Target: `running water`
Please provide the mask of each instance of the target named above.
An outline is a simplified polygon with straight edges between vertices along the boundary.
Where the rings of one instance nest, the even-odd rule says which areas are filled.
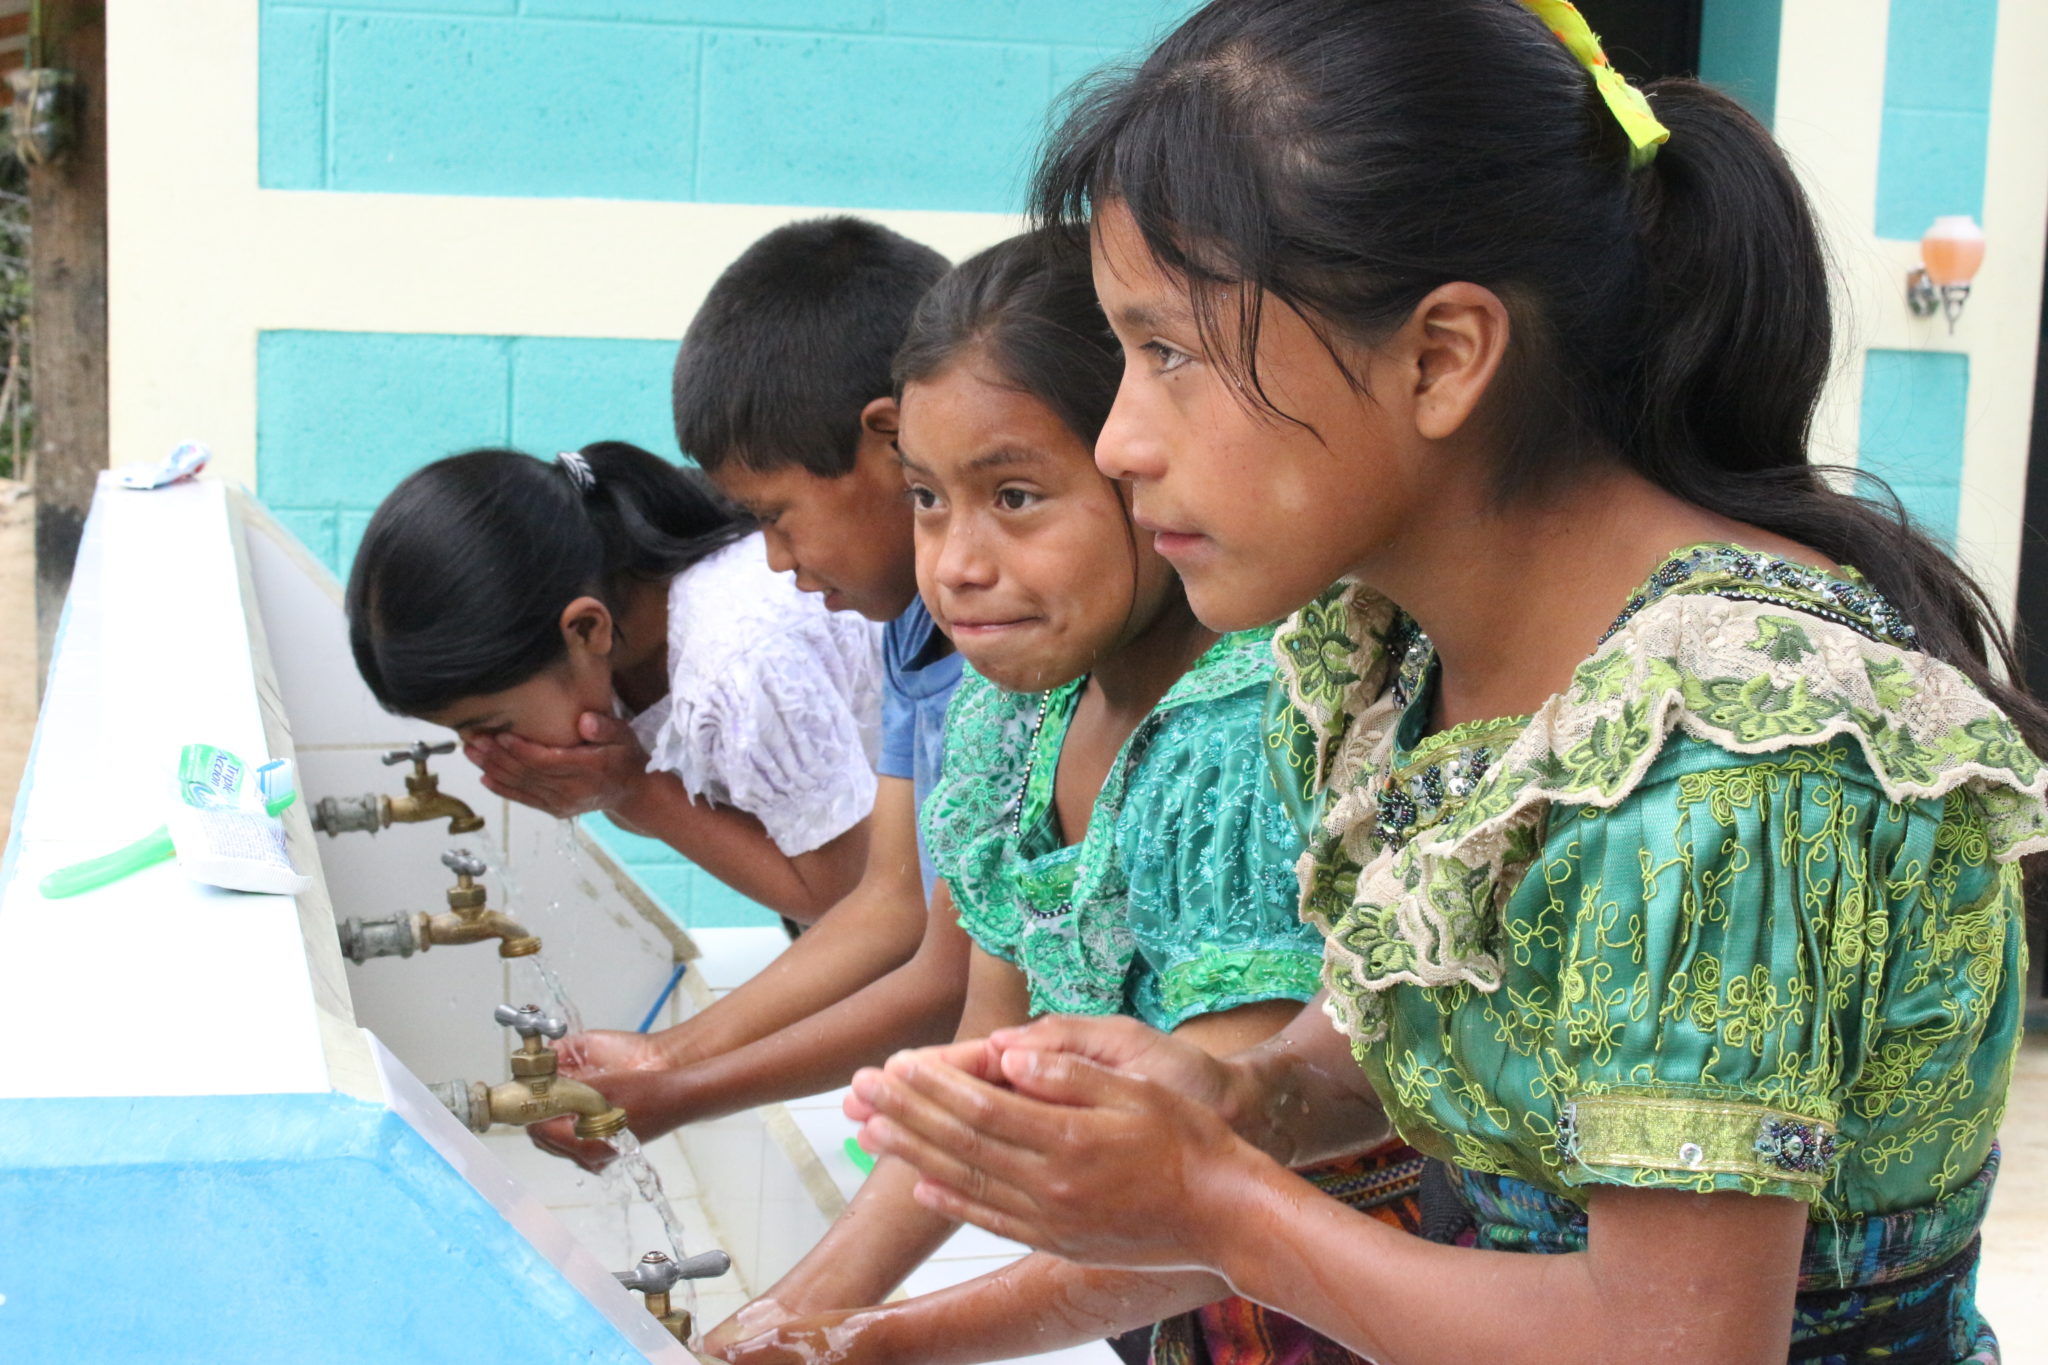
[[[635,1198],[650,1205],[660,1220],[672,1259],[685,1260],[683,1224],[668,1198],[659,1175],[631,1131],[625,1131],[606,1141],[619,1155],[602,1173],[606,1185],[618,1195],[627,1248],[634,1247],[636,1234],[631,1230],[630,1209]],[[549,1013],[567,1022],[571,1035],[585,1031],[581,1014],[544,952],[509,962],[518,994],[533,990]],[[558,820],[553,850],[558,859],[584,881],[588,868],[572,819]],[[524,899],[524,889],[508,857],[493,850],[485,858],[499,880],[503,905],[510,914]],[[534,915],[528,907],[526,924],[546,940],[550,933],[562,934],[560,899],[550,900],[544,915]],[[695,1281],[680,1281],[673,1292],[695,1320],[698,1312]]]
[[[537,992],[548,1013],[567,1023],[570,1035],[583,1033],[584,1026],[578,1009],[569,996],[559,976],[548,962],[546,951],[510,961],[513,978],[520,988],[515,994],[525,994],[529,983]]]
[[[659,1174],[648,1160],[636,1136],[628,1129],[607,1140],[620,1158],[605,1168],[604,1175],[617,1189],[630,1182],[631,1192],[653,1207],[662,1222],[671,1258],[679,1263],[686,1259],[683,1227],[668,1198]],[[694,1323],[698,1315],[697,1293],[694,1280],[683,1280],[675,1286],[682,1296],[681,1306],[689,1312]]]

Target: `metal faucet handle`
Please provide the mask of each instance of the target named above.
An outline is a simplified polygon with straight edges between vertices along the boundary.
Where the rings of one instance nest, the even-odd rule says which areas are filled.
[[[665,1293],[681,1280],[712,1278],[727,1273],[731,1265],[730,1257],[722,1250],[715,1249],[685,1258],[680,1263],[659,1252],[650,1252],[630,1271],[614,1272],[615,1279],[629,1290],[644,1293]]]
[[[465,848],[458,847],[447,850],[440,856],[443,865],[459,875],[467,876],[473,878],[483,876],[487,870],[487,864]]]
[[[406,748],[385,752],[381,761],[386,767],[409,761],[424,764],[429,756],[453,753],[456,746],[455,741],[447,741],[437,744],[430,744],[423,740],[415,742]]]
[[[566,1021],[546,1014],[536,1005],[516,1006],[503,1003],[494,1010],[495,1021],[512,1029],[523,1038],[539,1037],[558,1040],[569,1030]]]

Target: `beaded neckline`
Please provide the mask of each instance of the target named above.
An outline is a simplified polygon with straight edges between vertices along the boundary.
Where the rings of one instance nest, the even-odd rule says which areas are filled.
[[[1702,543],[1677,550],[1657,567],[1595,644],[1605,644],[1647,606],[1675,592],[1788,605],[1878,641],[1909,650],[1917,648],[1917,634],[1906,618],[1853,568],[1845,565],[1838,574],[1727,543]]]

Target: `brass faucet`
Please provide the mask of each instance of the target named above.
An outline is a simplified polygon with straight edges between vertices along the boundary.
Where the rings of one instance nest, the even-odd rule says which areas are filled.
[[[566,1114],[576,1114],[575,1135],[580,1138],[608,1139],[627,1128],[628,1115],[587,1084],[557,1075],[558,1057],[545,1040],[563,1037],[567,1030],[567,1022],[544,1014],[538,1006],[504,1004],[494,1010],[494,1019],[518,1032],[524,1042],[510,1057],[511,1080],[491,1088],[483,1083],[443,1082],[429,1088],[471,1131],[482,1134],[497,1124],[524,1127]]]
[[[730,1257],[723,1250],[714,1250],[690,1257],[679,1263],[658,1251],[648,1252],[632,1271],[614,1272],[615,1279],[626,1288],[644,1294],[647,1310],[677,1341],[686,1343],[693,1326],[691,1314],[686,1310],[670,1310],[670,1292],[677,1281],[713,1277],[725,1274],[731,1267]]]
[[[458,876],[456,884],[445,893],[450,911],[433,915],[422,912],[374,920],[351,918],[337,926],[343,954],[358,965],[373,957],[392,956],[406,957],[436,945],[451,946],[497,939],[500,958],[518,958],[540,952],[542,941],[500,911],[486,908],[486,889],[473,880],[486,872],[485,863],[464,848],[445,851],[440,861]]]
[[[451,836],[481,831],[484,823],[465,802],[439,791],[438,778],[427,769],[429,756],[452,753],[456,745],[452,740],[438,744],[416,741],[407,748],[386,752],[381,760],[387,767],[411,760],[414,771],[405,778],[407,795],[397,798],[371,793],[351,798],[324,797],[317,803],[312,821],[314,828],[332,837],[355,829],[372,833],[396,823],[416,823],[448,818]]]

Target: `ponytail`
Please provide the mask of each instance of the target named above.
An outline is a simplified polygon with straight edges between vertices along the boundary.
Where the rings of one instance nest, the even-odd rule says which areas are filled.
[[[1647,92],[1672,137],[1638,181],[1647,281],[1641,365],[1630,407],[1641,419],[1624,448],[1631,465],[1677,496],[1721,515],[1809,546],[1838,563],[1852,564],[1915,628],[1920,648],[1962,670],[2009,715],[2037,752],[2048,753],[2048,712],[2014,681],[2023,676],[2010,635],[1983,589],[1909,517],[1888,484],[1874,474],[1808,462],[1811,427],[1831,356],[1829,268],[1806,196],[1783,153],[1765,129],[1734,100],[1696,81],[1675,79],[1652,83]]]
[[[577,452],[589,475],[581,478],[570,461],[544,462],[511,450],[479,450],[433,462],[404,479],[374,512],[357,553],[346,593],[351,646],[360,673],[381,705],[395,713],[417,715],[521,684],[566,656],[558,620],[564,607],[581,595],[596,597],[618,618],[632,584],[665,580],[748,533],[752,525],[722,501],[701,476],[624,442],[599,442]]]

